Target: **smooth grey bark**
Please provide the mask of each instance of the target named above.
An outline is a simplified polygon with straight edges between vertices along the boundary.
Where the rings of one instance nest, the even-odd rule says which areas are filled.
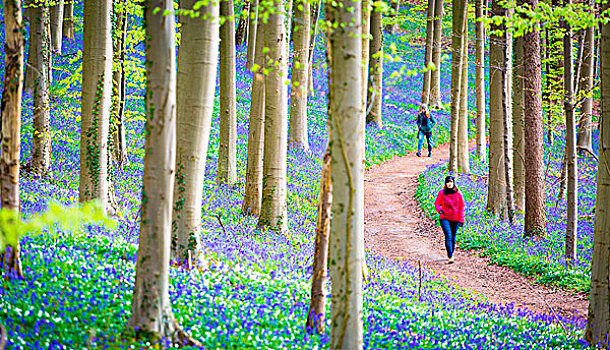
[[[363,292],[362,257],[364,232],[363,221],[364,198],[363,133],[359,130],[361,126],[362,104],[360,91],[361,83],[361,60],[362,53],[360,1],[342,0],[340,6],[327,8],[327,19],[339,26],[329,33],[330,50],[333,54],[330,63],[330,73],[329,126],[331,154],[331,179],[333,194],[330,246],[330,270],[332,284],[330,349],[363,349]]]
[[[109,139],[109,131],[112,91],[112,72],[113,54],[111,28],[112,1],[108,0],[102,1],[88,1],[84,3],[83,15],[83,53],[82,74],[80,147],[79,200],[82,203],[97,199],[102,203],[102,210],[112,211],[109,201],[108,161]]]
[[[544,236],[546,232],[544,181],[543,134],[542,103],[541,63],[540,48],[540,38],[539,25],[535,23],[533,30],[526,33],[523,38],[523,44],[524,56],[523,70],[524,112],[524,131],[525,147],[527,154],[527,162],[525,162],[525,219],[524,232],[526,236]],[[524,2],[534,8],[538,7],[538,0],[528,0]]]
[[[434,30],[433,35],[433,45],[432,60],[436,68],[432,72],[430,85],[429,106],[436,108],[443,108],[441,96],[440,83],[441,57],[442,45],[441,47],[442,35],[442,18],[444,14],[443,5],[443,0],[435,0],[434,11],[434,22],[433,26]]]
[[[20,212],[20,140],[22,92],[23,88],[24,52],[24,32],[22,4],[21,0],[10,0],[4,2],[4,32],[5,44],[4,79],[2,87],[2,96],[0,108],[1,122],[0,134],[2,151],[0,155],[0,187],[1,209]],[[20,245],[18,240],[16,245],[11,246],[11,252],[0,252],[0,256],[4,254],[3,261],[5,269],[8,273],[6,277],[16,274],[16,276],[23,277],[20,255]]]
[[[142,337],[157,343],[168,340],[174,345],[186,345],[201,346],[182,330],[175,319],[169,299],[169,268],[171,229],[176,153],[176,91],[175,26],[173,0],[150,0],[144,2],[144,11],[146,59],[146,103],[145,150],[140,229],[139,244],[130,320],[127,326],[135,331],[137,337]],[[162,11],[154,11],[158,7]]]
[[[269,71],[265,79],[265,106],[263,172],[262,202],[258,225],[277,231],[284,231],[287,227],[286,195],[287,147],[287,94],[285,81],[287,77],[286,36],[284,5],[280,0],[273,0],[277,12],[269,14],[264,36],[264,46],[269,49],[265,56],[265,66]]]
[[[290,98],[290,117],[288,139],[289,146],[305,150],[309,149],[307,117],[308,75],[309,70],[308,65],[309,57],[310,9],[308,0],[295,0],[295,5],[293,14],[295,21],[293,28],[293,52]]]
[[[513,87],[512,110],[513,134],[513,164],[514,194],[515,206],[516,210],[525,211],[525,161],[524,118],[523,83],[523,37],[518,37],[514,39],[514,51]]]
[[[74,40],[74,29],[73,31],[74,23],[74,14],[73,16],[74,8],[74,0],[64,0],[63,22],[62,25],[62,36],[70,40]]]
[[[236,57],[234,35],[235,26],[234,19],[233,0],[220,0],[220,16],[226,19],[220,28],[220,75],[219,79],[220,97],[220,118],[219,145],[217,175],[217,182],[231,185],[236,182],[237,162],[236,164],[237,141],[236,93]]]
[[[468,68],[469,64],[468,55],[469,42],[468,37],[468,1],[464,0],[465,13],[464,16],[464,28],[462,40],[462,54],[461,75],[460,84],[461,82],[460,95],[457,148],[457,168],[459,173],[464,174],[470,173],[469,151],[468,126],[469,122],[468,117]]]
[[[128,160],[127,155],[126,135],[125,130],[124,116],[126,93],[125,54],[125,48],[127,37],[127,10],[125,1],[115,1],[114,6],[115,16],[114,47],[113,58],[114,56],[113,73],[113,90],[112,103],[111,124],[112,150],[113,156],[119,168],[123,168]]]
[[[483,21],[485,17],[486,13],[487,2],[480,0],[475,0],[475,33],[476,37],[475,48],[476,72],[475,90],[476,96],[476,113],[477,117],[476,122],[476,153],[478,158],[484,162],[487,158],[486,121],[485,72],[485,44],[486,38],[485,27]]]
[[[257,37],[257,31],[258,11],[260,6],[258,0],[250,0],[249,14],[248,19],[247,42],[247,48],[246,69],[251,70],[254,63],[255,52]]]
[[[33,126],[31,167],[34,174],[38,176],[43,176],[49,170],[51,157],[50,116],[50,102],[49,95],[51,55],[49,31],[47,30],[49,25],[49,8],[41,1],[37,1],[31,10],[32,21],[31,30],[34,31],[37,38],[34,42],[35,46],[30,54],[37,56],[34,60],[35,66],[31,71],[33,75]]]
[[[203,185],[210,129],[213,115],[214,98],[218,58],[219,22],[219,2],[210,2],[198,10],[203,17],[193,18],[187,16],[181,17],[182,26],[181,30],[182,40],[178,53],[176,133],[177,139],[175,187],[173,193],[174,202],[172,224],[171,259],[176,263],[190,267],[199,266],[203,258],[201,250],[201,226]],[[182,0],[182,8],[192,9],[197,0]]]
[[[567,179],[567,221],[565,241],[565,256],[567,261],[571,263],[576,258],[578,237],[578,231],[577,227],[578,221],[578,187],[578,176],[577,172],[578,166],[576,152],[576,130],[573,100],[574,96],[573,75],[573,57],[572,30],[568,21],[564,21],[563,25],[565,30],[563,42],[564,52],[564,112],[566,120],[566,151],[565,158],[567,167],[566,171]],[[571,0],[565,0],[565,5],[571,5]]]
[[[513,147],[512,112],[512,106],[510,102],[512,91],[512,60],[511,62],[513,42],[512,41],[512,35],[508,30],[503,34],[505,43],[503,47],[503,61],[502,80],[503,85],[502,94],[502,110],[504,111],[503,126],[503,139],[504,173],[505,185],[507,214],[509,223],[513,224],[514,212],[513,172]],[[508,9],[505,15],[510,19],[512,16],[512,9]]]
[[[383,51],[382,8],[373,6],[370,17],[370,30],[371,36],[369,46],[369,75],[368,84],[367,107],[368,112],[366,119],[366,123],[375,123],[379,129],[383,127],[382,114],[382,110],[383,90],[382,86],[383,82]]]
[[[258,216],[260,212],[262,197],[262,176],[263,162],[265,103],[265,78],[263,72],[264,61],[265,57],[263,53],[264,41],[264,31],[265,25],[262,20],[257,22],[256,30],[257,34],[254,63],[258,68],[253,74],[251,92],[252,90],[249,119],[249,125],[246,172],[245,192],[241,210],[242,214],[249,215]]]
[[[313,92],[313,56],[315,49],[315,40],[317,33],[317,24],[319,16],[320,9],[322,5],[322,0],[316,0],[311,5],[311,14],[310,23],[311,31],[310,38],[309,61],[309,67],[308,90],[310,93]],[[369,0],[362,0],[365,1]]]
[[[64,0],[55,0],[54,5],[50,7],[51,14],[50,23],[51,35],[52,51],[60,55],[61,55],[62,51],[62,34],[64,14]]]
[[[421,99],[421,103],[429,104],[430,87],[432,70],[429,69],[430,64],[432,61],[432,52],[434,24],[434,8],[435,0],[428,0],[427,14],[426,27],[426,38],[424,60],[424,71],[422,93]]]
[[[592,142],[591,138],[593,125],[592,127],[591,119],[593,110],[592,105],[593,96],[590,90],[592,89],[594,77],[594,63],[595,27],[591,26],[583,30],[585,31],[583,44],[580,48],[582,55],[580,67],[580,77],[578,84],[579,97],[582,96],[583,100],[580,106],[580,113],[577,137],[577,148],[580,150],[592,151]],[[589,0],[588,5],[591,11],[595,11],[595,5],[593,0]]]
[[[591,344],[600,343],[601,347],[606,348],[610,345],[610,265],[610,209],[610,77],[610,23],[600,23],[600,32],[601,36],[599,48],[601,91],[601,109],[597,182],[596,203],[590,290],[588,316],[584,339]],[[606,2],[601,5],[601,12],[610,10],[610,3]]]
[[[462,120],[467,109],[466,91],[461,91],[467,88],[467,74],[463,74],[467,67],[467,45],[468,41],[467,24],[467,14],[468,4],[467,0],[453,0],[453,22],[452,45],[451,107],[451,120],[449,160],[448,171],[456,171],[463,172],[468,170],[468,164],[461,155],[465,146],[467,159],[468,140],[466,135],[466,144],[460,145],[464,137],[460,134],[467,132],[467,120]],[[465,123],[466,125],[459,125]]]

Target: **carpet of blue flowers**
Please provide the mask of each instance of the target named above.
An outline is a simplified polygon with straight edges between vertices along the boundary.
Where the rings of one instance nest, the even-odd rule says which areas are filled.
[[[309,152],[288,151],[288,232],[281,234],[255,230],[255,219],[239,215],[243,193],[250,87],[250,74],[244,70],[244,49],[238,52],[238,178],[242,181],[235,186],[219,186],[215,183],[218,143],[218,112],[214,120],[207,161],[205,191],[203,198],[203,244],[209,267],[191,275],[172,269],[170,295],[173,309],[181,325],[209,349],[317,349],[326,347],[328,337],[308,335],[303,329],[308,305],[320,161],[326,142],[326,74],[320,40],[316,53],[315,92],[309,104]],[[9,349],[50,349],[127,348],[121,341],[121,334],[129,318],[137,247],[144,136],[142,61],[143,44],[130,47],[127,112],[129,164],[122,170],[117,170],[115,189],[120,209],[116,227],[112,229],[90,225],[77,232],[50,231],[41,237],[22,239],[25,280],[1,281],[0,319],[7,329]],[[365,347],[370,349],[572,349],[586,346],[580,340],[583,324],[576,320],[563,320],[564,328],[551,316],[514,309],[512,305],[493,305],[451,285],[441,277],[424,270],[421,279],[417,267],[383,258],[369,250],[366,255],[371,274],[364,291]],[[21,178],[22,211],[26,217],[44,210],[51,200],[73,205],[78,199],[80,84],[80,62],[82,42],[82,13],[79,5],[76,10],[76,41],[64,41],[64,57],[55,58],[52,110],[53,148],[52,171],[43,179]],[[414,123],[422,77],[404,74],[387,80],[384,99],[384,129],[367,128],[367,164],[379,163],[412,150],[416,144]],[[558,252],[558,238],[527,246],[518,239],[518,228],[495,223],[488,218],[474,226],[473,219],[480,204],[472,199],[485,185],[474,180],[461,186],[468,189],[469,227],[482,226],[485,235],[505,244],[498,246],[498,250],[518,247],[524,256],[543,259]],[[409,45],[404,36],[386,36],[386,45],[401,62],[386,61],[385,69],[388,77],[403,67],[414,70],[421,65],[422,48]],[[30,158],[32,99],[27,93],[23,104],[22,157],[24,162]],[[436,142],[445,142],[448,137],[449,116],[441,112]],[[577,272],[585,274],[591,244],[583,239]],[[562,231],[559,208],[548,213],[553,238]],[[424,175],[423,185],[436,181],[443,172],[441,164]],[[475,231],[468,227],[459,244],[476,247]],[[448,63],[443,68],[442,89],[447,103],[450,73]],[[484,173],[484,164],[475,164],[475,172]],[[582,200],[590,204],[591,193],[586,193]],[[219,215],[224,225],[223,230],[214,215]],[[591,175],[582,174],[591,182]]]

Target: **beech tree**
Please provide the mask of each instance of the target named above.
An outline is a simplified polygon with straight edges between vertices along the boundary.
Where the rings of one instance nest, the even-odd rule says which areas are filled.
[[[49,8],[43,0],[39,0],[32,3],[30,10],[32,24],[30,30],[34,32],[36,39],[32,41],[33,46],[31,48],[29,54],[36,56],[33,60],[35,69],[30,69],[27,74],[31,74],[33,87],[33,125],[31,169],[35,175],[40,176],[46,174],[50,166],[51,156],[50,115],[49,85],[51,80],[50,73],[51,62],[50,58],[51,46],[48,28],[49,24]]]
[[[250,3],[248,20],[247,41],[247,50],[246,69],[248,70],[252,69],[253,64],[254,60],[257,36],[257,26],[259,5],[258,0],[251,0]]]
[[[114,1],[115,26],[113,42],[113,57],[114,61],[113,68],[113,81],[111,117],[111,121],[110,125],[112,137],[112,148],[113,156],[119,167],[123,166],[127,159],[126,139],[125,130],[124,118],[126,86],[125,59],[125,48],[127,37],[127,5],[125,1]]]
[[[295,24],[293,28],[293,49],[294,51],[292,63],[292,81],[290,93],[290,118],[288,140],[289,146],[309,150],[307,118],[307,106],[309,62],[310,7],[308,0],[296,0],[294,8],[294,14]]]
[[[330,245],[330,269],[332,285],[332,294],[330,347],[334,349],[363,349],[362,292],[362,259],[364,200],[364,170],[362,149],[364,145],[363,133],[358,129],[363,126],[360,118],[362,105],[360,90],[361,82],[360,60],[361,56],[361,14],[360,1],[342,0],[339,7],[327,7],[327,18],[332,23],[337,23],[338,27],[329,32],[329,44],[332,55],[330,66],[329,133],[331,152],[331,182],[333,194]]]
[[[600,30],[601,34],[599,55],[600,59],[601,99],[601,113],[600,117],[597,183],[595,218],[589,303],[588,316],[584,337],[591,344],[597,344],[606,349],[610,344],[610,263],[610,215],[610,169],[608,165],[610,161],[610,23],[600,23]],[[601,8],[602,12],[610,10],[610,3],[603,2]]]
[[[50,23],[51,35],[52,51],[60,55],[62,51],[62,36],[64,13],[64,0],[54,0],[53,4],[50,8]]]
[[[524,125],[523,86],[523,59],[524,55],[523,48],[523,36],[514,38],[514,47],[513,54],[514,60],[513,79],[512,83],[513,87],[512,110],[513,134],[513,167],[514,189],[514,199],[516,209],[523,211],[525,208],[525,169]],[[521,0],[519,3],[522,4]]]
[[[525,148],[527,152],[527,162],[525,162],[525,226],[524,231],[526,236],[544,236],[546,232],[544,181],[543,137],[541,68],[540,45],[540,34],[537,22],[531,31],[525,33],[523,39],[523,51],[529,54],[524,54],[523,71],[524,115],[524,130]],[[538,6],[538,0],[527,0],[524,2],[534,9]]]
[[[147,119],[145,129],[146,135],[139,244],[130,320],[128,326],[135,331],[136,337],[154,341],[171,341],[173,345],[185,345],[202,346],[183,331],[174,317],[169,297],[169,266],[171,227],[176,153],[176,85],[175,54],[175,26],[173,1],[165,0],[147,0],[144,4],[145,45],[146,49],[146,111]]]
[[[245,0],[242,5],[242,7],[239,13],[239,20],[237,28],[234,34],[234,41],[236,45],[241,46],[245,37],[247,31],[249,35],[249,25],[248,27],[249,22],[248,20],[250,16],[251,10],[254,5],[251,0]],[[235,23],[235,18],[230,18],[233,23]],[[232,27],[235,29],[235,26]],[[234,10],[231,11],[234,12]]]
[[[370,29],[371,37],[369,47],[369,74],[368,87],[367,106],[368,114],[365,122],[370,123],[374,122],[380,129],[383,125],[382,118],[382,100],[383,91],[382,87],[383,81],[383,37],[382,22],[383,14],[382,9],[378,3],[374,3],[370,18]]]
[[[442,18],[444,13],[443,6],[443,0],[435,0],[434,9],[433,37],[432,58],[435,68],[431,74],[429,102],[429,106],[435,108],[443,108],[441,97],[440,82],[440,78],[442,42]]]
[[[476,94],[476,113],[477,117],[476,122],[476,153],[479,159],[483,160],[487,160],[486,122],[486,108],[485,85],[485,44],[486,36],[484,22],[486,14],[486,3],[482,0],[475,0],[475,30],[476,36],[475,49],[476,71],[476,80],[475,84]]]
[[[577,146],[578,150],[592,152],[592,146],[591,135],[593,127],[591,121],[593,96],[591,92],[593,85],[595,67],[594,63],[595,43],[595,26],[588,26],[584,31],[584,39],[580,48],[581,52],[580,77],[578,84],[579,98],[581,95],[583,99],[580,108],[580,113],[577,137]],[[594,0],[587,1],[587,9],[594,12],[596,4]]]
[[[236,70],[234,33],[235,29],[233,0],[220,0],[220,15],[225,19],[220,28],[220,77],[219,81],[220,95],[220,131],[217,176],[217,182],[231,185],[235,183],[237,167],[236,159],[237,135],[236,98]]]
[[[512,132],[508,135],[504,134],[511,124],[511,113],[507,99],[511,96],[510,81],[511,74],[510,53],[512,45],[505,23],[499,23],[492,22],[490,30],[490,52],[489,56],[490,66],[489,93],[490,105],[489,118],[490,122],[489,139],[489,160],[488,193],[486,209],[496,217],[506,219],[511,217],[512,208],[508,202],[508,197],[511,190],[508,185],[511,179],[507,179],[507,174],[511,173],[507,166],[512,168],[512,155],[507,149],[504,137],[510,137]],[[491,7],[491,16],[505,17],[510,15],[507,9],[503,7],[500,1],[493,1]],[[508,141],[508,149],[512,146]]]
[[[432,52],[434,24],[434,10],[435,0],[428,0],[427,14],[426,27],[426,38],[424,60],[424,71],[422,93],[421,99],[421,103],[429,104],[429,100],[432,70],[428,69],[432,60]]]
[[[73,15],[74,9],[74,0],[64,0],[63,20],[62,27],[62,36],[70,40],[74,40],[74,30],[73,32],[74,19]]]
[[[565,154],[567,182],[567,222],[565,242],[565,256],[567,261],[571,263],[576,258],[577,242],[578,206],[578,190],[577,186],[578,182],[576,147],[576,130],[573,100],[574,91],[573,80],[573,58],[572,31],[571,26],[567,20],[563,20],[563,26],[565,30],[563,43],[564,51],[564,112],[566,120],[566,141]],[[564,5],[571,6],[571,0],[566,0]]]
[[[261,210],[258,225],[268,227],[273,230],[285,230],[287,222],[286,201],[287,141],[286,137],[287,127],[287,94],[285,80],[287,76],[285,9],[283,3],[279,0],[274,0],[272,5],[277,11],[269,13],[267,23],[264,32],[264,47],[269,49],[265,54],[265,67],[268,72],[265,78],[265,107],[263,169],[263,181]]]
[[[400,7],[400,0],[391,0],[390,6],[390,10],[388,14],[388,23],[385,28],[385,31],[390,34],[392,34],[396,31],[398,27],[398,23],[396,17],[398,16]]]
[[[172,261],[190,267],[198,266],[202,259],[200,229],[201,222],[203,186],[210,129],[213,113],[219,43],[219,2],[209,2],[196,11],[200,12],[200,17],[181,16],[182,25],[181,30],[182,39],[178,54],[176,131],[177,140],[175,184],[173,188],[173,201],[171,255]],[[182,0],[181,5],[184,10],[192,9],[197,0]]]
[[[110,0],[92,2],[88,1],[84,3],[83,54],[82,75],[81,109],[80,175],[79,200],[82,203],[98,198],[104,205],[103,210],[108,210],[109,199],[108,164],[108,146],[110,113],[112,90],[112,47],[111,24],[112,4]]]
[[[24,57],[24,34],[25,30],[23,22],[22,4],[21,0],[4,1],[5,62],[4,77],[0,109],[1,117],[1,141],[2,151],[0,155],[0,195],[2,208],[20,212],[20,189],[19,185],[20,173],[20,148],[21,108],[23,83]],[[8,272],[7,276],[13,273],[20,277],[23,277],[20,258],[20,247],[18,243],[9,250],[4,252],[3,264]]]

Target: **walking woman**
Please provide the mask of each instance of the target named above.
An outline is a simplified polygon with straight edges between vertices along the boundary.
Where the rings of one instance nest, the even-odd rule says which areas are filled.
[[[428,146],[428,157],[431,157],[432,146],[431,139],[432,133],[432,129],[435,125],[436,121],[428,109],[427,104],[423,103],[420,108],[417,118],[418,136],[418,150],[416,154],[419,157],[421,157],[421,150],[423,145],[424,137],[426,138]]]
[[[445,243],[449,264],[454,263],[454,257],[453,259],[458,228],[463,226],[465,219],[464,200],[462,195],[455,184],[455,180],[453,176],[447,176],[445,179],[445,186],[438,194],[435,201],[435,208],[439,215],[440,224],[445,236]]]

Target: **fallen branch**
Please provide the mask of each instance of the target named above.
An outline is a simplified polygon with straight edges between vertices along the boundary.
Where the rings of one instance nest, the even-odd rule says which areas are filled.
[[[223,231],[226,237],[226,231],[221,219],[219,215],[217,214],[213,215],[216,217]]]

